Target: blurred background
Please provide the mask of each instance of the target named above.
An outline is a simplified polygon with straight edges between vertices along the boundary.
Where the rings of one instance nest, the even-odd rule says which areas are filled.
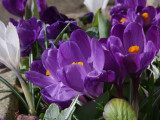
[[[58,10],[62,13],[66,14],[70,17],[74,17],[75,18],[89,11],[87,9],[84,5],[83,2],[85,0],[46,0],[48,4],[48,6],[56,6]],[[18,19],[18,18],[14,16],[5,10],[5,9],[2,5],[0,1],[0,20],[4,22],[4,23],[8,23],[10,17],[11,18]],[[109,2],[109,6],[112,6],[114,4],[114,0],[110,0]]]
[[[56,6],[58,10],[62,13],[67,15],[67,16],[75,18],[79,17],[79,16],[84,14],[84,13],[88,12],[87,8],[84,6],[83,1],[85,0],[46,0],[48,4],[48,6]],[[11,18],[18,19],[18,18],[7,12],[2,5],[0,1],[0,20],[4,22],[4,23],[8,23],[10,17]],[[160,0],[147,0],[147,5],[152,5],[156,6],[160,5]],[[116,0],[109,0],[109,3],[107,9],[108,10],[114,5],[114,1]],[[109,11],[106,12],[107,16],[109,15]]]

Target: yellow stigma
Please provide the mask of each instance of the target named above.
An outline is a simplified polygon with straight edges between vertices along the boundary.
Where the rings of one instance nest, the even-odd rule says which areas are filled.
[[[52,75],[51,74],[49,71],[49,70],[46,71],[46,76]]]
[[[128,52],[132,53],[136,53],[140,51],[140,50],[139,46],[135,45],[137,46],[131,46],[128,50]]]
[[[147,19],[149,16],[147,12],[144,12],[141,16],[145,19]]]
[[[83,62],[73,62],[72,65],[77,64],[83,66]]]
[[[145,23],[149,23],[149,18],[148,20],[149,14],[146,12],[145,12],[140,16],[142,16],[145,22]]]
[[[122,23],[128,20],[125,18],[123,18],[119,21]]]

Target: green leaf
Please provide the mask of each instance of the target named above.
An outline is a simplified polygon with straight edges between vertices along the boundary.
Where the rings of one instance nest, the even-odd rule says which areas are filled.
[[[20,68],[22,69],[29,70],[29,57],[24,57],[21,59]]]
[[[92,24],[92,27],[98,27],[98,16],[101,11],[101,9],[99,9],[96,14],[94,18],[94,20]]]
[[[26,109],[27,111],[29,109],[27,104],[23,97],[20,95],[19,91],[15,88],[6,80],[0,76],[0,81],[4,83],[7,87],[9,87],[12,91],[18,98],[19,100],[20,98],[20,100],[24,105],[24,106]]]
[[[40,18],[39,14],[36,0],[33,0],[32,3],[32,17],[36,17],[38,20]]]
[[[73,119],[80,120],[93,120],[100,117],[101,115],[102,117],[103,107],[107,102],[109,98],[109,93],[107,92],[103,94],[101,96],[95,100],[91,101],[86,104],[83,105],[83,106],[76,110],[73,117],[75,118]]]
[[[94,38],[94,37],[98,38],[99,34],[98,36],[98,28],[96,27],[93,27],[89,28],[86,32],[89,36],[90,38]]]
[[[31,11],[28,6],[29,5],[26,5],[25,10],[25,14],[24,18],[25,16],[25,20],[30,19],[32,15]]]
[[[101,14],[103,13],[99,13],[98,16],[98,22],[99,36],[101,38],[108,38],[109,36],[110,26],[109,21],[105,20],[107,19]]]
[[[59,41],[63,36],[63,35],[71,23],[70,21],[66,26],[57,37],[54,43],[56,45],[58,45]]]
[[[60,112],[59,108],[56,104],[52,103],[46,111],[44,117],[45,120],[52,120],[57,118]]]
[[[136,115],[133,109],[130,104],[126,101],[122,99],[115,98],[111,100],[105,105],[105,106],[103,114],[104,118],[104,119],[109,120],[137,120]]]
[[[56,120],[71,120],[71,117],[75,109],[75,104],[76,104],[79,97],[79,95],[77,95],[75,99],[74,98],[69,108],[64,109],[66,110],[61,111],[61,112]]]

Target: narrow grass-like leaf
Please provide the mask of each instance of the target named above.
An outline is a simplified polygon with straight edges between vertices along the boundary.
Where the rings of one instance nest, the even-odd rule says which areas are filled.
[[[24,107],[27,109],[25,110],[29,110],[28,106],[26,102],[20,94],[17,89],[12,86],[9,82],[0,76],[0,81],[4,83],[7,87],[9,87],[12,91],[20,100],[24,105]]]
[[[62,37],[65,32],[71,23],[70,21],[66,26],[57,37],[54,42],[55,45],[58,45],[59,41]]]
[[[38,20],[40,18],[37,5],[36,0],[33,0],[32,3],[32,17],[36,17]]]
[[[96,14],[93,21],[92,26],[93,27],[98,27],[98,16],[101,11],[101,9],[99,9]]]
[[[45,38],[45,47],[47,50],[48,46],[48,41],[47,36],[46,25],[47,24],[43,23],[43,26]]]

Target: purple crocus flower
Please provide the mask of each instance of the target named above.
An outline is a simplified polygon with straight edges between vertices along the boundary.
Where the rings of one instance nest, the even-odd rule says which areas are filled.
[[[121,97],[122,97],[123,85],[126,75],[126,72],[122,61],[116,58],[116,57],[112,52],[112,45],[117,45],[121,46],[123,45],[119,42],[120,40],[120,38],[113,36],[112,36],[107,39],[105,38],[101,38],[100,41],[102,44],[104,51],[105,55],[105,59],[104,70],[108,72],[108,76],[106,80],[106,82],[113,82],[116,88],[117,88],[118,96]]]
[[[28,20],[24,20],[22,19],[17,22],[14,21],[13,24],[16,25],[16,26],[20,40],[21,56],[22,57],[28,56],[31,50],[33,44],[36,40],[43,25],[42,22],[33,17],[34,18],[32,18]],[[13,19],[12,20],[13,22]]]
[[[1,1],[3,5],[8,11],[9,12],[14,15],[18,16],[19,17],[23,17],[23,16],[25,13],[25,7],[27,0],[1,0]]]
[[[155,26],[151,27],[148,31],[146,37],[143,30],[143,29],[141,25],[135,22],[131,22],[133,23],[129,23],[126,27],[124,25],[120,24],[116,25],[112,28],[111,35],[111,36],[115,36],[114,41],[117,41],[116,44],[112,44],[111,43],[110,48],[116,59],[123,63],[126,70],[133,80],[134,90],[134,94],[135,102],[137,102],[138,90],[140,79],[139,79],[141,74],[147,67],[151,62],[159,50],[159,46],[158,46],[160,41],[159,40],[159,32],[157,27]]]
[[[158,27],[156,30],[156,26],[152,27],[147,33],[146,38],[145,36],[142,28],[138,23],[134,22],[127,24],[126,28],[122,25],[116,25],[112,28],[111,35],[113,35],[121,39],[117,40],[119,43],[120,44],[112,44],[111,46],[111,50],[115,53],[116,53],[118,58],[118,56],[123,59],[124,64],[127,71],[131,76],[139,76],[143,70],[147,67],[155,56],[159,48],[157,45],[159,43],[158,39],[153,39],[158,37],[156,35],[156,33],[160,33],[158,31]],[[156,36],[152,38],[151,36]],[[156,32],[155,34],[153,33]],[[122,46],[117,46],[120,45]],[[120,30],[122,31],[119,31]],[[117,31],[119,32],[116,32]]]
[[[39,63],[36,62],[36,61],[32,63],[31,71],[24,72],[27,79],[28,80],[33,83],[42,88],[41,94],[46,101],[56,103],[61,105],[61,104],[69,101],[74,98],[77,94],[84,95],[84,94],[88,96],[88,97],[95,98],[102,94],[103,90],[103,82],[101,82],[103,78],[103,77],[107,76],[105,71],[103,71],[104,63],[104,53],[101,44],[97,41],[99,40],[93,39],[91,40],[86,34],[86,33],[81,30],[75,30],[71,35],[70,40],[61,44],[60,45],[59,49],[46,49],[42,55],[42,62],[38,61]]]

